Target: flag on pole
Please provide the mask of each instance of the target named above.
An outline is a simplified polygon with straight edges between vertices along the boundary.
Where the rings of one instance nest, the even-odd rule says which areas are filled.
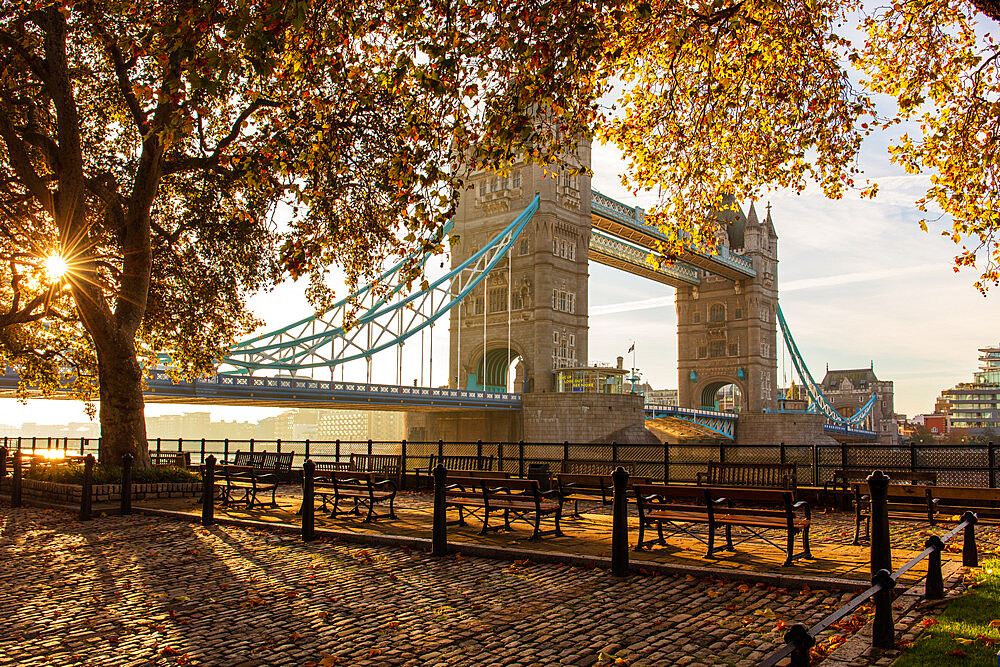
[[[633,343],[627,352],[628,353],[634,352],[635,344],[633,341]]]

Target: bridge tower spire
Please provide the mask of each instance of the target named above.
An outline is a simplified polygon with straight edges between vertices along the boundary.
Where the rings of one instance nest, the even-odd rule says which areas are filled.
[[[450,314],[450,340],[449,387],[465,389],[483,388],[506,391],[510,361],[519,359],[516,375],[510,385],[514,392],[550,392],[554,390],[554,369],[587,364],[588,247],[590,238],[591,179],[587,174],[571,175],[569,166],[563,165],[543,169],[532,163],[519,162],[503,172],[477,172],[470,177],[472,188],[464,193],[456,215],[453,233],[459,235],[459,243],[452,248],[453,267],[472,256],[539,193],[540,206],[511,252],[469,296]],[[590,141],[582,141],[574,159],[566,162],[589,168],[591,156]]]
[[[701,285],[677,288],[679,399],[681,407],[716,409],[729,406],[720,403],[719,390],[731,384],[739,389],[736,407],[742,411],[754,413],[777,409],[777,238],[771,217],[770,205],[764,222],[760,222],[753,203],[746,216],[732,197],[728,197],[720,209],[712,214],[718,222],[718,237],[722,251],[740,255],[751,260],[757,276],[736,281],[701,271]]]

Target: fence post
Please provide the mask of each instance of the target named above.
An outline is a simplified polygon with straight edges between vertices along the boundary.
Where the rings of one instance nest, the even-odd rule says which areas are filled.
[[[406,485],[407,459],[407,440],[403,439],[401,442],[401,463],[400,478],[401,486],[405,491]]]
[[[968,522],[964,530],[963,551],[963,566],[972,567],[978,566],[978,556],[977,547],[975,539],[974,528],[979,519],[973,511],[966,511],[963,516],[963,520]]]
[[[612,474],[614,488],[613,503],[612,549],[612,561],[611,565],[612,575],[619,577],[627,576],[629,571],[628,538],[627,507],[627,487],[628,473],[624,468],[619,466]]]
[[[433,471],[434,483],[434,499],[432,545],[432,556],[443,556],[447,554],[447,532],[445,498],[445,490],[447,471],[443,464],[439,463]]]
[[[303,464],[302,490],[303,494],[301,535],[304,542],[309,542],[315,540],[315,532],[314,515],[315,511],[314,502],[314,477],[315,463],[308,459]]]
[[[669,484],[670,480],[669,475],[669,469],[670,465],[669,456],[669,443],[665,440],[663,444],[664,454],[663,464],[664,480],[664,484]]]
[[[807,667],[810,663],[810,649],[815,644],[815,640],[808,632],[808,627],[801,623],[797,623],[789,627],[784,636],[784,640],[786,644],[794,644],[795,648],[790,657],[790,663],[791,667]]]
[[[719,445],[719,463],[725,463],[725,448],[724,444],[720,440]]]
[[[281,454],[281,438],[276,438],[276,447],[277,453]]]
[[[916,442],[911,441],[909,445],[910,453],[910,472],[912,473],[916,472],[916,460],[917,456],[916,447]]]
[[[480,462],[483,456],[483,443],[480,438],[477,442],[477,461],[476,465],[478,470]]]
[[[15,452],[13,462],[13,474],[11,482],[11,508],[18,508],[22,506],[22,494],[21,490],[22,470],[22,453],[19,447]]]
[[[92,454],[88,454],[85,459],[84,464],[84,474],[81,497],[81,503],[79,517],[79,521],[87,521],[92,519],[92,499],[94,458]]]
[[[870,504],[871,538],[870,542],[871,564],[872,576],[883,570],[891,571],[891,549],[890,545],[887,503],[887,490],[889,482],[889,477],[879,470],[875,470],[867,479],[870,491]]]
[[[941,565],[941,553],[944,548],[944,544],[939,536],[930,536],[925,543],[925,548],[932,548],[933,550],[928,558],[928,568],[925,583],[925,590],[924,595],[925,599],[932,600],[940,599],[944,598],[943,579]]]
[[[120,495],[120,515],[131,515],[132,511],[132,468],[134,456],[131,453],[127,452],[123,455],[122,466],[121,492]]]
[[[0,482],[6,478],[7,470],[7,458],[8,452],[7,448],[6,443],[2,446],[0,446]]]
[[[844,441],[840,443],[841,457],[841,470],[847,470],[847,445]]]
[[[612,462],[617,464],[618,460],[618,446],[616,441],[612,441]]]
[[[305,450],[305,458],[308,459],[310,458],[310,439],[306,438],[304,442]]]
[[[875,605],[875,613],[872,632],[872,645],[877,648],[884,649],[893,649],[895,645],[894,634],[894,623],[892,615],[892,593],[895,583],[888,569],[879,569],[872,578],[872,585],[881,585],[881,589],[872,597]]]
[[[373,452],[373,444],[371,439],[367,439],[367,454],[369,462],[369,465],[371,465],[371,459]]]
[[[439,462],[442,457],[443,459],[444,451],[444,444],[443,440],[439,439],[438,442],[437,455],[439,460]]]
[[[819,453],[818,446],[814,443],[812,446],[812,460],[813,486],[819,486]]]
[[[36,444],[37,436],[32,436],[31,443],[31,452],[33,456],[36,452]]]
[[[504,471],[504,444],[502,441],[498,443],[497,468],[498,471]]]
[[[340,439],[336,439],[335,444],[335,459],[339,464],[341,457],[341,443]]]
[[[156,441],[156,448],[157,458],[159,461],[159,457],[161,453],[161,438],[157,436]],[[81,454],[83,454],[82,448],[81,450]]]
[[[203,470],[202,511],[202,526],[211,526],[214,522],[214,482],[216,458],[211,454],[206,458]]]
[[[991,488],[997,488],[997,474],[996,456],[993,442],[991,441],[987,443],[987,448],[989,471],[989,483]]]
[[[519,443],[519,471],[518,476],[523,478],[525,475],[525,444],[522,439]]]
[[[569,445],[568,441],[564,440],[563,447],[563,461],[569,461]]]
[[[177,448],[178,453],[183,453],[183,438],[179,437],[178,440],[178,450]]]
[[[249,440],[249,449],[250,453],[253,453],[254,451],[255,442],[253,437],[252,436]]]
[[[779,446],[779,460],[782,465],[787,464],[787,456],[785,443],[781,442]]]
[[[204,462],[206,454],[206,439],[202,436],[200,444],[200,457],[199,461],[202,463]]]
[[[229,440],[228,438],[224,438],[224,461],[227,462],[229,461]]]

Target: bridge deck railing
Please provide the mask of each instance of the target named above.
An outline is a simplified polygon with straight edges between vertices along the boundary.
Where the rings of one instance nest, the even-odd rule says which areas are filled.
[[[778,463],[797,463],[799,485],[820,486],[832,479],[835,470],[870,472],[875,469],[891,472],[936,472],[938,484],[945,485],[997,488],[1000,477],[1000,444],[926,445],[891,446],[866,443],[831,445],[737,445],[729,443],[669,443],[650,444],[466,441],[329,440],[158,438],[149,440],[149,450],[164,453],[180,451],[189,453],[192,464],[201,464],[210,453],[220,460],[228,460],[238,451],[270,451],[293,452],[294,467],[300,467],[306,459],[348,461],[351,453],[401,454],[405,470],[427,469],[432,454],[493,456],[496,468],[524,476],[532,463],[549,464],[551,472],[559,472],[566,462],[589,461],[627,462],[633,464],[633,474],[676,482],[694,482],[709,462]],[[0,445],[37,453],[98,454],[100,440],[95,438],[4,437]]]

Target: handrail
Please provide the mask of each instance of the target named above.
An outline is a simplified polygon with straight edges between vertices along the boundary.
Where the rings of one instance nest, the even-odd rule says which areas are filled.
[[[900,577],[926,558],[943,551],[945,544],[958,533],[972,528],[978,521],[975,513],[967,510],[959,524],[942,538],[928,540],[929,546],[922,552],[891,574],[886,570],[881,570],[873,576],[873,585],[855,597],[845,605],[808,629],[804,624],[796,624],[790,627],[784,637],[786,645],[773,653],[759,663],[759,667],[772,667],[785,658],[793,657],[791,665],[808,664],[808,651],[815,643],[815,638],[826,629],[852,612],[865,602],[881,592],[890,592]],[[938,558],[936,575],[940,577],[940,562]],[[930,567],[927,575],[931,576]]]

